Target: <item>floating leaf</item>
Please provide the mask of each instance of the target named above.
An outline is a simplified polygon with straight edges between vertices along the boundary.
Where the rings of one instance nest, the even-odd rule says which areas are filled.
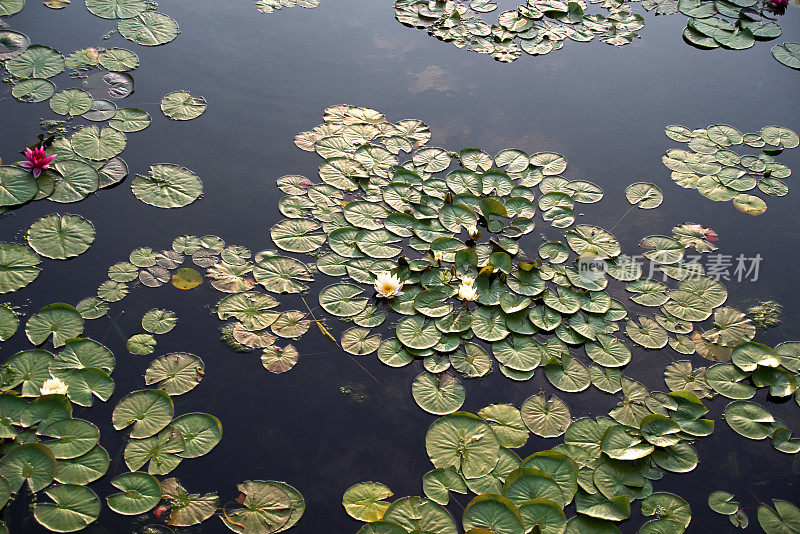
[[[0,473],[11,486],[12,491],[18,492],[26,480],[31,491],[35,493],[46,487],[52,482],[56,472],[56,461],[52,453],[46,446],[38,443],[28,443],[16,446],[3,456],[0,460]]]
[[[64,71],[65,67],[65,61],[63,56],[55,50],[46,46],[36,45],[32,45],[21,54],[6,61],[5,66],[9,73],[19,78],[40,78],[44,79],[52,77]],[[2,6],[0,6],[0,11],[2,11]]]
[[[294,367],[299,359],[298,351],[290,344],[283,348],[273,346],[267,347],[263,350],[261,358],[262,364],[267,370],[273,373],[279,374],[287,371]]]
[[[571,420],[569,408],[558,397],[552,396],[548,401],[543,393],[529,397],[522,405],[520,413],[524,423],[532,433],[545,438],[561,436],[569,425]]]
[[[0,242],[0,293],[7,293],[15,291],[26,286],[36,279],[41,269],[36,266],[41,262],[38,255],[32,250],[29,247],[12,243]]]
[[[114,511],[123,515],[139,515],[147,512],[156,506],[161,499],[162,493],[161,487],[157,479],[150,474],[136,472],[122,474],[114,479],[111,484],[122,492],[110,495],[107,499],[108,506]]]
[[[58,532],[73,532],[81,530],[99,518],[101,506],[100,500],[92,490],[86,487],[72,484],[65,484],[47,489],[44,493],[55,502],[37,502],[34,506],[33,514],[36,521],[51,531]]]
[[[65,259],[78,256],[89,249],[95,238],[95,230],[92,224],[81,216],[75,215],[61,215],[53,214],[40,219],[33,223],[29,229],[26,236],[29,245],[42,256],[54,259]]]
[[[168,43],[175,39],[179,33],[178,25],[173,19],[166,15],[153,11],[147,11],[131,17],[119,20],[118,25],[118,30],[123,37],[139,44],[146,46],[155,46]]]
[[[654,184],[641,182],[637,182],[628,186],[625,192],[626,198],[630,204],[636,205],[640,208],[645,209],[652,209],[657,207],[663,202],[663,195],[660,189]]]
[[[474,415],[463,412],[456,412],[440,418],[430,426],[426,436],[426,449],[433,465],[439,468],[446,468],[453,466],[460,470],[466,478],[475,478],[486,475],[496,466],[499,456],[499,444],[489,425]]]
[[[288,522],[292,513],[292,503],[287,493],[277,486],[262,481],[247,481],[237,486],[242,495],[237,501],[242,504],[244,508],[229,508],[224,511],[223,522],[232,530],[240,533],[251,532],[276,532]]]
[[[342,498],[342,504],[348,515],[360,521],[371,522],[380,520],[383,516],[390,503],[383,500],[392,496],[393,492],[386,486],[380,483],[374,482],[363,482],[354,485],[347,489]]]
[[[155,334],[165,334],[171,331],[177,323],[178,319],[177,315],[171,311],[159,309],[152,309],[145,313],[141,321],[142,327],[145,331]]]
[[[131,354],[142,355],[147,355],[153,353],[156,342],[155,338],[149,334],[135,334],[128,339],[126,343],[126,347]]]
[[[205,368],[201,359],[193,354],[185,353],[172,353],[161,357],[152,362],[145,372],[145,384],[149,386],[155,384],[169,395],[181,395],[191,390],[199,384],[203,377]]]
[[[425,372],[417,376],[412,385],[412,394],[416,402],[423,410],[436,415],[443,415],[457,411],[463,404],[465,397],[465,391],[457,379],[446,373],[439,376]]]
[[[730,403],[725,410],[724,417],[726,421],[733,430],[739,434],[751,439],[758,440],[768,437],[772,431],[773,416],[766,410],[757,404],[747,401],[740,400]]]
[[[26,335],[33,345],[39,345],[45,342],[51,335],[54,347],[63,346],[67,339],[78,337],[83,332],[84,321],[77,309],[70,305],[62,303],[55,303],[42,308],[34,315],[30,317],[26,325]]]
[[[192,526],[200,523],[211,517],[218,509],[218,498],[216,494],[201,495],[197,494],[188,494],[175,477],[162,481],[161,486],[163,499],[170,504],[168,524],[174,526]]]
[[[13,206],[25,203],[34,198],[38,190],[38,187],[30,172],[20,168],[8,166],[2,166],[0,169],[0,206]]]
[[[153,389],[134,391],[122,399],[114,409],[112,416],[113,425],[116,430],[121,430],[133,424],[130,436],[134,438],[146,438],[154,435],[168,425],[172,419],[174,408],[172,401],[167,393],[160,390]]]
[[[177,208],[186,206],[197,200],[203,193],[202,181],[190,170],[174,164],[157,164],[150,166],[149,176],[139,175],[132,181],[131,186],[135,196],[144,203],[162,208]]]
[[[207,105],[203,97],[194,97],[187,91],[176,91],[168,94],[161,100],[161,111],[168,117],[174,120],[181,120],[181,121],[194,119],[202,115],[206,109]]]

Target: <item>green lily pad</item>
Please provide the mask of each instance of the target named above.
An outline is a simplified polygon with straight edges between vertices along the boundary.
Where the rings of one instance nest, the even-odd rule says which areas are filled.
[[[800,532],[800,510],[792,504],[786,501],[777,499],[773,501],[774,508],[762,504],[758,509],[757,515],[759,524],[766,534],[776,534]]]
[[[557,397],[551,396],[548,401],[543,393],[529,397],[521,406],[520,413],[525,426],[534,434],[543,437],[548,438],[561,436],[565,432],[571,421],[570,411],[566,404]]]
[[[126,348],[130,353],[138,355],[147,355],[153,353],[156,342],[155,338],[150,334],[135,334],[128,339],[126,343]]]
[[[122,399],[114,409],[112,416],[113,425],[116,430],[121,430],[133,425],[130,435],[133,438],[146,438],[154,435],[167,426],[172,420],[174,409],[172,401],[166,392],[154,389],[134,391]]]
[[[89,249],[95,238],[95,228],[90,222],[78,215],[65,215],[61,216],[54,214],[42,218],[33,223],[26,234],[27,240],[32,249],[42,256],[53,259],[66,259],[80,255]]]
[[[194,97],[187,91],[175,91],[164,96],[161,102],[161,111],[169,118],[182,121],[194,119],[203,114],[206,109],[207,105],[203,97]]]
[[[496,466],[499,456],[499,444],[489,425],[474,415],[463,412],[456,412],[440,418],[432,424],[426,436],[426,448],[429,456],[435,467],[446,468],[453,466],[460,470],[466,478],[475,478],[486,475]]]
[[[464,389],[457,379],[446,373],[437,376],[427,371],[417,376],[412,385],[412,394],[417,404],[425,411],[437,415],[449,414],[456,411],[462,406],[465,399]]]
[[[49,103],[52,110],[56,113],[62,115],[76,116],[88,112],[92,107],[93,101],[92,97],[88,92],[75,88],[61,91],[52,96]]]
[[[0,206],[14,206],[25,203],[34,198],[38,190],[38,187],[30,172],[24,169],[8,166],[2,166],[0,169]]]
[[[183,394],[193,389],[199,384],[203,377],[205,369],[203,362],[199,357],[188,353],[171,353],[154,360],[147,369],[145,373],[145,385],[154,385],[171,396]]]
[[[724,415],[725,420],[734,431],[741,435],[750,439],[759,440],[768,437],[772,432],[772,425],[774,422],[774,417],[765,409],[759,405],[748,401],[740,400],[731,403],[727,406]]]
[[[101,506],[100,500],[92,490],[86,487],[72,484],[64,484],[47,489],[44,493],[55,502],[37,502],[34,506],[33,514],[38,523],[53,532],[73,532],[81,530],[99,518]]]
[[[87,453],[98,444],[100,435],[98,428],[90,422],[79,419],[64,419],[39,428],[37,434],[55,439],[43,441],[57,459],[72,459]]]
[[[421,532],[434,532],[444,534],[457,534],[459,531],[452,517],[444,507],[428,499],[417,497],[405,497],[397,500],[384,512],[383,521],[397,524],[407,532],[417,530]],[[381,531],[376,529],[376,533]]]
[[[98,56],[99,64],[104,68],[110,71],[121,72],[132,70],[138,67],[139,63],[139,59],[136,54],[128,50],[117,48],[109,48],[101,51]]]
[[[109,126],[114,129],[123,132],[136,132],[146,129],[150,124],[152,120],[149,114],[145,111],[139,108],[133,107],[118,109],[115,114],[109,121]]]
[[[110,159],[120,154],[125,148],[127,141],[124,134],[111,128],[105,128],[99,129],[94,126],[87,126],[77,131],[71,138],[71,143],[74,150],[77,154],[84,158],[97,161]]]
[[[141,322],[142,328],[148,332],[155,334],[165,334],[171,331],[177,323],[177,315],[173,312],[167,310],[157,309],[152,309],[147,312],[144,315]]]
[[[48,486],[53,480],[56,473],[56,460],[49,448],[39,443],[29,443],[16,446],[0,459],[0,473],[8,482],[15,493],[19,491],[23,484],[27,481],[28,485],[32,492],[37,492]]]
[[[180,527],[185,526],[191,526],[201,523],[215,514],[218,508],[218,494],[189,494],[180,484],[175,477],[164,480],[161,484],[162,496],[170,505],[169,516],[167,520],[167,524]]]
[[[411,349],[420,350],[428,349],[433,347],[441,340],[441,333],[435,326],[434,322],[427,322],[423,316],[414,315],[409,317],[404,317],[399,320],[396,327],[396,331],[397,339],[407,347]]]
[[[734,515],[739,509],[739,503],[733,500],[735,495],[722,491],[715,491],[710,494],[708,498],[708,506],[715,512],[725,515]]]
[[[663,202],[663,195],[660,189],[657,185],[650,183],[638,182],[628,186],[625,192],[626,198],[630,204],[635,205],[642,209],[652,209],[657,207]]]
[[[521,534],[524,530],[524,521],[517,507],[507,498],[502,495],[477,495],[465,508],[462,520],[462,524],[465,531],[485,529],[497,534]]]
[[[102,446],[96,445],[93,449],[81,456],[75,458],[58,460],[57,465],[57,471],[55,477],[55,481],[65,484],[72,484],[85,485],[95,481],[102,477],[107,472],[110,462],[108,454]]]
[[[146,11],[132,17],[119,20],[118,25],[118,29],[121,35],[127,39],[145,46],[153,46],[162,45],[170,42],[176,38],[180,31],[177,23],[169,16],[153,11]]]
[[[114,511],[123,515],[138,515],[148,512],[160,502],[162,495],[161,487],[157,479],[150,474],[136,472],[122,474],[114,479],[111,484],[122,492],[110,495],[107,499],[108,506]]]
[[[126,19],[134,17],[145,11],[148,5],[142,0],[86,0],[86,8],[93,14],[99,17],[109,19]]]
[[[15,291],[26,286],[35,280],[38,276],[41,269],[36,266],[40,263],[40,259],[36,253],[28,247],[13,243],[0,242],[0,293],[7,293]]]
[[[149,175],[137,175],[131,184],[134,195],[144,203],[162,208],[177,208],[187,206],[200,198],[203,192],[203,185],[199,178],[190,170],[174,164],[157,164],[150,166]]]
[[[84,321],[77,309],[70,305],[62,303],[54,303],[42,308],[34,315],[30,317],[26,325],[26,335],[33,345],[42,345],[51,335],[54,347],[59,347],[64,345],[67,339],[78,337],[83,331]]]
[[[380,520],[391,503],[384,501],[394,494],[386,485],[376,482],[362,482],[352,486],[345,491],[342,498],[342,504],[348,515],[360,521],[371,522]]]
[[[244,506],[240,508],[226,508],[223,517],[223,522],[232,530],[239,533],[254,532],[275,532],[280,530],[290,519],[292,512],[292,503],[287,493],[277,486],[262,481],[247,481],[237,486],[242,495],[238,501]]]
[[[38,78],[31,78],[22,80],[15,84],[12,90],[12,95],[18,100],[22,102],[35,103],[42,102],[52,97],[55,93],[56,85],[49,80]]]
[[[211,451],[219,442],[222,436],[222,426],[220,421],[215,417],[209,414],[201,413],[189,413],[176,418],[173,422],[173,427],[181,433],[184,443],[184,450],[178,454],[183,458],[194,458],[202,456]]]
[[[55,50],[46,46],[36,45],[32,45],[23,53],[13,58],[6,61],[5,66],[9,73],[19,78],[37,78],[44,79],[52,77],[64,71],[65,67],[65,61],[63,56]]]

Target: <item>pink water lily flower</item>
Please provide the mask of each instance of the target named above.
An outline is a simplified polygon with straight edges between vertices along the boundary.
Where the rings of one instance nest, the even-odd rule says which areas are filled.
[[[38,178],[42,171],[49,168],[49,163],[58,155],[47,156],[44,147],[35,147],[32,149],[29,148],[25,150],[24,154],[28,161],[21,163],[21,166],[32,170],[34,177]]]
[[[709,229],[705,229],[704,234],[705,239],[709,241],[716,241],[718,240],[718,236],[713,230]]]

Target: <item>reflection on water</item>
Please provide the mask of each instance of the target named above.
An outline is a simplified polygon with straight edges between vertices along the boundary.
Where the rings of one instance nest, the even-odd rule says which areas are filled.
[[[342,103],[373,107],[394,118],[417,117],[427,122],[434,135],[428,146],[479,147],[492,154],[506,147],[563,153],[569,161],[569,178],[594,180],[606,191],[604,202],[583,207],[577,222],[611,228],[627,210],[623,189],[635,180],[657,183],[666,197],[658,210],[632,210],[613,231],[626,250],[632,251],[643,236],[668,233],[671,228],[688,220],[714,228],[725,254],[763,255],[762,274],[755,283],[727,283],[730,305],[743,309],[753,300],[776,300],[784,306],[783,323],[758,335],[768,345],[800,337],[800,286],[790,278],[800,258],[798,195],[772,199],[766,213],[755,219],[674,185],[660,159],[671,143],[662,133],[668,123],[697,127],[722,122],[750,132],[770,123],[798,129],[797,74],[774,61],[763,44],[744,51],[702,51],[686,46],[679,37],[686,19],[679,17],[648,18],[642,39],[620,50],[598,43],[567,46],[556,54],[504,65],[435,40],[396,22],[390,4],[352,0],[327,0],[314,10],[292,9],[256,17],[251,3],[176,0],[162,7],[181,24],[182,34],[166,47],[134,47],[142,63],[133,73],[137,91],[119,102],[149,110],[154,122],[146,132],[130,134],[124,156],[133,173],[142,173],[153,163],[169,161],[188,166],[204,180],[205,195],[199,202],[178,210],[159,210],[136,201],[126,183],[69,206],[38,202],[2,216],[2,241],[12,241],[36,219],[54,212],[82,214],[97,226],[97,242],[86,254],[67,262],[48,262],[38,280],[9,299],[29,312],[55,300],[74,303],[95,292],[109,265],[122,260],[137,246],[168,248],[174,236],[214,234],[256,250],[271,248],[266,230],[278,220],[276,178],[286,174],[316,175],[318,158],[294,148],[292,136],[315,125],[323,108]],[[152,358],[129,355],[124,339],[140,330],[140,316],[154,305],[175,311],[180,319],[177,328],[159,339],[156,355],[185,350],[201,356],[206,364],[205,379],[190,393],[175,399],[176,413],[206,411],[222,419],[225,436],[212,454],[180,465],[175,474],[191,492],[219,491],[222,502],[236,498],[235,483],[250,479],[283,479],[299,488],[309,507],[296,532],[354,532],[359,524],[347,517],[340,505],[342,492],[356,481],[380,480],[401,496],[421,493],[420,477],[431,468],[424,447],[425,431],[435,418],[422,412],[412,401],[409,386],[422,367],[387,368],[371,356],[353,361],[320,335],[308,334],[299,348],[302,360],[289,374],[267,374],[255,354],[234,354],[219,341],[218,322],[210,310],[219,294],[205,285],[186,293],[171,287],[136,290],[106,318],[89,323],[87,334],[110,347],[117,357],[117,392],[109,403],[92,408],[91,420],[108,422],[115,402],[130,390],[143,386],[143,372]],[[696,443],[701,465],[694,473],[665,476],[655,487],[687,498],[694,512],[692,532],[734,532],[727,518],[710,512],[705,503],[709,492],[722,489],[735,494],[754,522],[756,501],[796,495],[790,456],[774,452],[769,443],[744,440],[719,419],[725,400],[710,402],[717,425],[714,435]],[[12,25],[62,51],[105,46],[131,47],[117,35],[102,39],[115,25],[88,15],[79,1],[57,12],[30,1]],[[9,162],[39,134],[39,118],[54,118],[46,104],[18,104],[1,85],[0,157]],[[554,391],[540,373],[530,383],[512,383],[496,372],[480,380],[466,381],[466,410],[474,412],[491,403],[519,403],[538,390]],[[184,89],[206,98],[209,106],[203,117],[187,124],[162,117],[157,105],[167,92]],[[663,388],[663,369],[678,356],[668,351],[650,352],[634,348],[634,360],[625,372],[651,388]],[[565,396],[574,416],[606,414],[617,400],[596,390]],[[122,435],[103,425],[103,443],[113,457],[108,476],[92,487],[103,496],[112,491],[108,481],[124,470]],[[106,510],[87,533],[130,531],[147,523],[131,522]],[[8,512],[13,532],[40,532],[22,498]],[[775,415],[800,430],[796,404],[769,405]],[[790,8],[780,23],[789,41],[800,29],[798,11]],[[521,456],[558,442],[536,438],[519,452]],[[216,519],[200,526],[193,532],[228,532]],[[4,355],[27,346],[18,336],[3,344]],[[787,166],[800,168],[797,154],[785,154]],[[634,533],[642,521],[633,518],[622,529]],[[285,298],[285,305],[303,309],[300,299]],[[313,295],[330,281],[322,279],[308,293]],[[535,234],[524,247],[539,246]],[[694,367],[706,364],[694,355]]]

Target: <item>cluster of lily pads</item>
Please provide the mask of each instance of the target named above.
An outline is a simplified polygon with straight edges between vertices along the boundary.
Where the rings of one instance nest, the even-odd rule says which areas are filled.
[[[540,393],[527,399],[519,409],[509,404],[489,405],[475,414],[455,411],[433,422],[426,435],[426,450],[435,469],[422,476],[423,497],[404,497],[389,503],[392,491],[378,482],[357,483],[343,494],[343,507],[353,518],[368,522],[358,533],[406,534],[417,531],[458,533],[457,524],[445,507],[453,494],[475,494],[464,510],[461,523],[464,530],[521,534],[531,532],[547,534],[580,533],[620,533],[615,524],[630,518],[632,501],[641,500],[641,515],[655,517],[640,528],[639,533],[682,533],[690,525],[691,509],[685,500],[671,493],[653,492],[653,483],[668,473],[684,473],[694,470],[699,460],[691,443],[714,432],[714,421],[704,417],[708,412],[701,399],[713,392],[734,400],[725,408],[724,419],[735,432],[752,440],[770,437],[776,450],[790,454],[800,453],[800,439],[762,407],[750,401],[760,387],[769,388],[770,395],[777,398],[793,396],[800,405],[796,376],[800,369],[800,342],[786,342],[773,349],[750,341],[731,349],[731,363],[719,363],[687,380],[669,383],[672,393],[650,392],[640,383],[623,376],[620,383],[623,398],[607,417],[571,419],[568,406],[556,397]],[[776,499],[774,509],[762,504],[758,511],[759,524],[767,534],[794,532],[800,529],[800,512],[793,504]],[[746,513],[724,492],[713,492],[708,501],[713,509],[730,516],[733,524],[745,528],[749,523]],[[564,437],[563,444],[522,458],[513,451],[526,445],[530,434],[543,438]],[[563,508],[574,503],[576,515],[568,520]]]
[[[87,250],[95,239],[95,230],[91,223],[78,215],[61,215],[54,214],[42,218],[33,223],[26,233],[27,245],[8,242],[0,242],[0,293],[9,293],[26,286],[37,278],[41,270],[38,266],[41,262],[40,255],[53,259],[62,260],[77,256]]]
[[[772,9],[768,2],[760,0],[713,1],[701,0],[669,0],[658,3],[663,15],[662,6],[669,6],[668,10],[678,10],[689,18],[683,33],[684,39],[695,46],[707,49],[721,47],[737,50],[752,47],[757,40],[771,40],[781,35],[781,28],[770,14],[775,14],[776,10]]]
[[[305,8],[316,8],[319,4],[319,0],[257,0],[255,3],[256,8],[262,13],[271,13],[282,8],[298,6]]]
[[[79,117],[91,122],[108,123],[104,126],[82,126],[70,135],[62,127],[57,137],[41,138],[36,148],[44,148],[50,161],[37,162],[33,178],[25,163],[0,167],[0,208],[17,207],[33,200],[47,199],[59,203],[76,202],[97,191],[120,183],[128,174],[128,166],[119,156],[127,144],[126,134],[143,130],[151,123],[150,114],[137,107],[118,108],[114,101],[128,97],[134,90],[134,80],[130,72],[139,66],[139,58],[134,52],[119,48],[87,48],[76,51],[65,57],[54,49],[41,45],[32,45],[28,36],[10,29],[0,29],[0,57],[8,74],[7,81],[13,85],[12,95],[20,101],[36,103],[49,100],[51,111],[71,121]],[[102,18],[119,18],[120,33],[141,45],[165,44],[177,36],[177,25],[169,17],[151,10],[148,4],[140,0],[112,2],[91,0],[85,3],[90,12]],[[182,207],[198,199],[202,193],[202,184],[195,174],[179,165],[161,164],[151,166],[149,175],[139,175],[131,182],[134,195],[145,203],[159,207]],[[190,120],[202,114],[206,108],[205,100],[186,91],[176,91],[166,95],[161,102],[161,111],[173,120]],[[81,80],[85,88],[73,87],[56,92],[56,86],[50,79],[66,71],[71,70],[70,81]],[[15,12],[6,5],[7,15]],[[96,98],[92,95],[102,94],[103,98]]]
[[[323,322],[307,318],[313,315],[313,310],[278,310],[279,301],[259,288],[275,294],[299,293],[308,289],[307,283],[313,281],[313,272],[302,262],[281,255],[273,250],[261,251],[254,255],[245,247],[226,244],[220,237],[211,235],[200,237],[185,235],[175,239],[170,250],[155,251],[148,247],[140,247],[132,251],[127,260],[108,267],[108,280],[101,283],[96,296],[83,299],[77,306],[85,318],[95,319],[107,314],[111,303],[121,301],[136,286],[159,287],[169,284],[181,290],[190,290],[208,280],[213,288],[227,295],[216,304],[215,311],[219,319],[226,322],[221,328],[222,340],[232,349],[238,352],[261,350],[261,362],[266,369],[274,373],[286,372],[296,364],[299,358],[298,350],[290,343],[281,346],[278,339],[291,340],[299,339],[315,321],[323,332]],[[126,343],[131,354],[146,355],[153,353],[157,342],[154,336],[170,332],[177,322],[177,316],[168,310],[152,309],[142,318],[142,327],[145,332],[132,335]],[[149,386],[167,373],[180,382],[175,387],[192,389],[202,378],[202,362],[195,356],[181,353],[171,355],[159,364],[161,371],[145,378]],[[181,266],[188,260],[196,267],[204,269],[203,273],[192,267]],[[169,372],[162,371],[165,365],[169,366]],[[169,390],[162,382],[160,388]]]
[[[530,0],[516,9],[503,12],[495,24],[488,24],[481,18],[481,14],[493,11],[499,6],[494,0],[448,1],[406,0],[395,0],[395,18],[404,25],[426,30],[432,36],[478,53],[488,54],[500,62],[511,62],[520,57],[522,51],[534,56],[546,54],[561,48],[566,40],[586,42],[598,37],[604,42],[616,46],[622,46],[628,44],[638,37],[637,31],[644,26],[644,17],[631,11],[630,4],[615,0],[601,5],[606,14],[586,12],[588,5],[585,1],[539,0]]]
[[[624,319],[624,332],[634,343],[652,350],[669,345],[680,353],[708,355],[717,345],[725,347],[751,340],[750,320],[742,313],[723,306],[728,294],[722,284],[704,275],[701,265],[682,262],[688,247],[705,252],[715,249],[706,238],[714,233],[701,225],[687,224],[675,228],[673,236],[650,236],[641,241],[645,258],[657,266],[659,275],[677,281],[674,289],[664,282],[643,277],[642,265],[622,253],[619,243],[608,231],[592,225],[578,225],[564,233],[565,241],[549,241],[539,246],[538,257],[529,258],[520,247],[520,239],[534,230],[537,207],[551,227],[566,228],[575,223],[574,203],[600,201],[603,190],[589,182],[563,178],[567,159],[555,153],[528,154],[516,149],[504,150],[494,158],[475,148],[455,153],[425,146],[431,134],[422,122],[411,120],[390,123],[375,110],[338,105],[325,111],[325,123],[296,137],[297,146],[321,154],[320,184],[299,176],[283,176],[277,183],[286,194],[278,203],[286,218],[270,229],[274,245],[293,254],[316,254],[316,268],[323,273],[343,280],[319,291],[319,305],[330,314],[357,325],[341,334],[341,348],[357,356],[376,352],[381,362],[398,368],[420,358],[427,372],[439,375],[451,368],[467,379],[491,373],[496,359],[500,372],[513,380],[529,380],[541,366],[552,385],[567,392],[581,391],[593,383],[619,391],[620,371],[631,359],[631,351],[615,335]],[[624,303],[608,296],[609,278],[624,282],[633,302],[646,307],[660,307],[660,314],[630,319]],[[459,389],[458,380],[420,377],[419,387],[434,392],[444,387]],[[400,317],[393,329],[395,336],[383,341],[369,329],[380,326],[391,312]],[[397,291],[368,293],[380,272],[396,279]],[[572,349],[583,347],[591,366],[584,365]],[[604,270],[597,275],[586,269],[599,260]],[[714,315],[715,327],[694,328]],[[648,189],[632,200],[649,198]],[[461,165],[441,177],[454,162]],[[534,186],[542,195],[535,200]]]
[[[785,179],[791,175],[791,168],[774,160],[783,150],[795,148],[800,144],[800,140],[795,132],[784,127],[766,126],[757,133],[742,133],[733,126],[718,124],[707,128],[691,130],[683,126],[671,125],[666,128],[666,135],[674,141],[688,144],[689,151],[681,149],[670,149],[662,158],[664,165],[672,171],[672,180],[682,187],[696,189],[707,198],[716,201],[731,201],[737,209],[750,215],[760,215],[766,211],[767,205],[764,199],[746,192],[757,188],[763,193],[770,196],[784,196],[789,192]],[[762,154],[739,154],[744,147],[761,148]]]
[[[567,39],[583,42],[599,37],[601,41],[616,46],[625,46],[640,36],[635,32],[644,27],[644,17],[632,11],[632,2],[614,0],[600,5],[606,13],[587,13],[588,3],[582,0],[529,0],[515,9],[502,12],[495,24],[487,24],[480,15],[497,10],[498,4],[495,0],[395,0],[395,17],[402,24],[427,31],[431,36],[478,53],[488,54],[500,62],[511,62],[520,57],[522,51],[534,56],[548,53],[561,48]],[[642,7],[659,15],[671,15],[679,12],[690,18],[682,36],[691,44],[704,49],[723,47],[730,49],[750,48],[758,40],[771,40],[781,35],[781,29],[770,14],[782,14],[782,10],[763,0],[641,0]],[[774,58],[791,68],[800,68],[800,44],[785,43],[772,48]]]
[[[84,318],[96,318],[103,307],[84,305],[80,309],[60,302],[46,306],[27,320],[24,333],[32,344],[39,347],[51,339],[57,354],[41,348],[21,351],[10,357],[0,369],[0,419],[3,442],[0,460],[0,479],[2,507],[26,485],[34,493],[42,492],[54,502],[37,502],[32,509],[37,522],[55,532],[75,532],[96,521],[102,504],[89,485],[102,478],[109,468],[109,455],[99,443],[100,431],[90,422],[72,417],[73,405],[92,407],[95,398],[107,402],[116,388],[112,376],[116,358],[104,345],[83,336]],[[112,421],[115,430],[130,430],[123,454],[129,472],[117,476],[111,484],[121,491],[107,497],[108,508],[123,515],[141,515],[155,508],[163,499],[170,513],[162,518],[171,526],[191,526],[210,518],[219,511],[217,494],[199,495],[187,493],[174,478],[161,482],[155,477],[170,473],[185,459],[204,456],[218,444],[223,433],[220,420],[206,413],[190,413],[175,417],[172,397],[192,390],[203,378],[204,368],[201,358],[188,353],[171,353],[155,359],[145,371],[145,383],[155,387],[135,391],[122,398],[113,410]],[[242,507],[220,510],[220,519],[234,532],[279,532],[293,526],[301,517],[306,504],[297,490],[282,482],[249,481],[240,485]],[[142,328],[157,334],[172,330],[178,318],[171,312],[155,309],[144,314]],[[0,326],[3,340],[10,339],[18,329],[18,314],[4,306],[0,310]],[[165,511],[155,514],[160,520]]]
[[[766,504],[760,504],[757,511],[757,517],[760,525],[765,532],[790,532],[797,529],[800,524],[800,509],[787,501],[775,499],[772,507]],[[724,491],[715,491],[708,497],[708,505],[714,511],[720,514],[728,516],[732,524],[743,529],[747,528],[749,524],[749,518],[745,511],[738,502],[733,500],[736,496]]]

